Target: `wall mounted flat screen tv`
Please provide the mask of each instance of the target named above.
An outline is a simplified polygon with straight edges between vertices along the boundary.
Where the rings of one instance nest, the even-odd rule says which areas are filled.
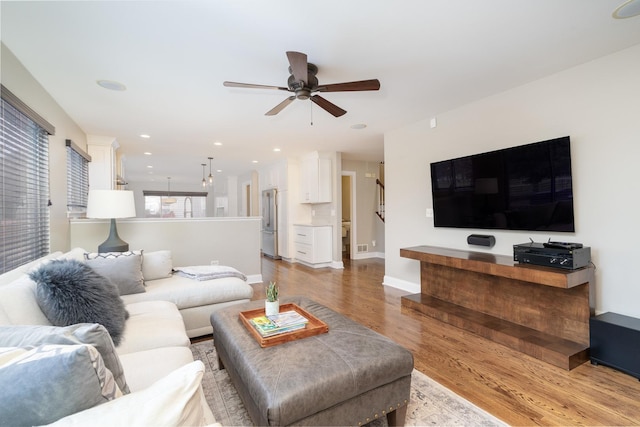
[[[434,226],[439,227],[565,232],[575,232],[570,149],[569,136],[485,153],[431,163],[431,176],[434,218]]]

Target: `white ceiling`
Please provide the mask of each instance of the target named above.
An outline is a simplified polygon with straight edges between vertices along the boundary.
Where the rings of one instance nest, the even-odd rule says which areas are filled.
[[[456,107],[640,43],[640,18],[612,19],[612,12],[625,0],[327,0],[311,2],[300,0],[206,0],[190,1],[1,1],[1,35],[2,41],[87,134],[115,136],[126,159],[126,174],[128,182],[151,181],[193,182],[196,187],[202,178],[202,162],[208,175],[208,156],[214,157],[213,168],[236,176],[284,157],[294,157],[313,150],[341,151],[344,158],[368,161],[382,161],[384,132],[445,112]],[[286,87],[288,61],[284,52],[290,50],[304,52],[319,69],[317,76],[321,84],[378,78],[382,84],[378,92],[327,93],[322,96],[349,112],[336,119],[309,101],[297,100],[276,116],[268,117],[263,114],[287,97],[287,92],[223,87],[224,80]],[[107,91],[95,83],[100,79],[119,81],[128,87],[124,92]],[[367,128],[355,131],[350,125],[365,123]],[[142,133],[152,136],[148,141],[139,137]]]

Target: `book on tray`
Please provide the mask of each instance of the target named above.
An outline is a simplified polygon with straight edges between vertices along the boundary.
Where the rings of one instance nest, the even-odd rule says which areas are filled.
[[[291,310],[268,316],[260,316],[250,319],[250,322],[254,327],[263,337],[267,337],[304,328],[308,322],[306,318],[295,311]]]

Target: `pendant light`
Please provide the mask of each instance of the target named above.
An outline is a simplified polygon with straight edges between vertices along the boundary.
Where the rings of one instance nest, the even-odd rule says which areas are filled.
[[[171,198],[170,183],[171,177],[167,177],[168,183],[168,190],[167,197],[162,199],[162,204],[165,205],[169,205],[173,204],[177,202],[176,198],[172,197]]]
[[[212,174],[212,168],[211,163],[213,159],[213,157],[208,157],[209,163],[209,170],[208,181],[210,186],[213,185],[214,178]]]
[[[205,170],[206,164],[201,164],[203,171],[202,186],[203,188],[206,187]]]

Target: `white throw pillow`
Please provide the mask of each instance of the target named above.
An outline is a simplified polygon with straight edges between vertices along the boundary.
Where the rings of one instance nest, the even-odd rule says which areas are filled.
[[[172,255],[170,250],[160,250],[162,251],[147,252],[143,252],[142,273],[145,281],[154,280],[164,278],[171,277],[173,267],[172,262]]]
[[[117,399],[61,419],[50,426],[102,426],[109,427],[118,425],[127,426],[202,426],[207,424],[201,400],[203,396],[200,390],[201,382],[205,367],[201,361],[195,361],[174,371],[145,389],[137,392],[131,393]]]

